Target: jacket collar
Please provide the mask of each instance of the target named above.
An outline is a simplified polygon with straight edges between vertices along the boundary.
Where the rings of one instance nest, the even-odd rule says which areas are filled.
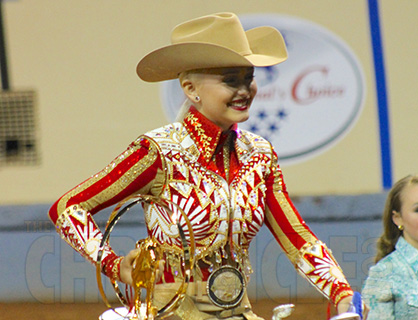
[[[396,244],[396,249],[404,258],[414,271],[416,274],[418,271],[418,250],[410,244],[401,236]]]
[[[216,125],[204,116],[193,106],[191,106],[189,111],[183,121],[184,126],[191,136],[200,152],[199,161],[206,163],[210,161],[215,152],[220,141],[224,141],[229,134],[234,134],[233,140],[235,140],[238,134],[238,127],[235,123],[228,131],[223,133],[221,129]]]

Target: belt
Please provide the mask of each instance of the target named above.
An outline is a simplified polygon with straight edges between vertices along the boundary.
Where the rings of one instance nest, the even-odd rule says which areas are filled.
[[[196,281],[192,283],[189,283],[186,294],[193,302],[196,307],[199,311],[207,313],[216,314],[218,318],[226,318],[231,317],[235,315],[240,315],[251,310],[251,305],[248,298],[246,291],[245,290],[244,296],[241,302],[237,307],[229,309],[225,309],[217,306],[212,303],[209,298],[206,291],[207,281]],[[166,283],[164,284],[157,284],[155,288],[156,290],[156,297],[162,292],[175,292],[177,288],[178,284],[174,283]]]

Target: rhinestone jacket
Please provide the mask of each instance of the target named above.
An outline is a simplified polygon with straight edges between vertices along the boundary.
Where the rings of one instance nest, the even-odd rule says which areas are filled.
[[[63,195],[50,209],[49,215],[61,235],[70,245],[93,263],[97,260],[97,249],[103,235],[92,217],[102,209],[113,205],[134,194],[150,195],[165,199],[177,205],[186,213],[192,227],[196,245],[195,262],[219,255],[221,260],[227,254],[225,248],[234,255],[234,259],[242,267],[248,263],[248,247],[260,228],[265,223],[299,273],[315,286],[319,291],[336,304],[343,298],[353,294],[351,289],[335,259],[323,243],[319,241],[302,219],[289,197],[277,159],[277,155],[268,141],[250,132],[238,129],[236,125],[226,134],[192,107],[182,123],[173,123],[141,135],[129,147],[102,170]],[[181,249],[177,228],[172,222],[167,212],[152,204],[145,206],[144,210],[148,233],[173,252]],[[119,278],[117,264],[121,259],[107,246],[102,257],[102,270],[108,277]],[[185,231],[188,237],[186,221],[181,221]]]

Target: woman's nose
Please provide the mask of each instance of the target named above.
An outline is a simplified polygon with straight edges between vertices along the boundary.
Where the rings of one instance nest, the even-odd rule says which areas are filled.
[[[238,93],[240,94],[244,93],[246,94],[250,92],[250,90],[251,84],[245,83],[246,82],[242,83],[241,83],[238,88]]]

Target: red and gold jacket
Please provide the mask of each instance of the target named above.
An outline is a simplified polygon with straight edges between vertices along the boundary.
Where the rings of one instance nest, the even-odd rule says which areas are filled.
[[[233,126],[227,133],[222,133],[220,129],[192,107],[182,123],[174,123],[152,131],[141,136],[105,168],[62,196],[50,209],[49,215],[62,237],[74,248],[93,263],[97,260],[98,247],[103,235],[91,216],[105,208],[111,206],[134,194],[151,195],[166,199],[180,207],[187,215],[192,227],[196,245],[195,256],[196,266],[209,266],[200,273],[205,279],[215,263],[220,263],[229,254],[244,273],[249,274],[248,247],[264,222],[298,271],[303,276],[336,305],[343,298],[353,294],[339,266],[324,244],[317,239],[302,219],[289,198],[276,155],[270,143],[261,137]],[[178,230],[165,211],[151,204],[144,207],[145,219],[149,234],[163,244],[172,255],[167,259],[173,262],[181,247]],[[102,258],[102,270],[108,277],[119,278],[120,258],[107,245]]]

